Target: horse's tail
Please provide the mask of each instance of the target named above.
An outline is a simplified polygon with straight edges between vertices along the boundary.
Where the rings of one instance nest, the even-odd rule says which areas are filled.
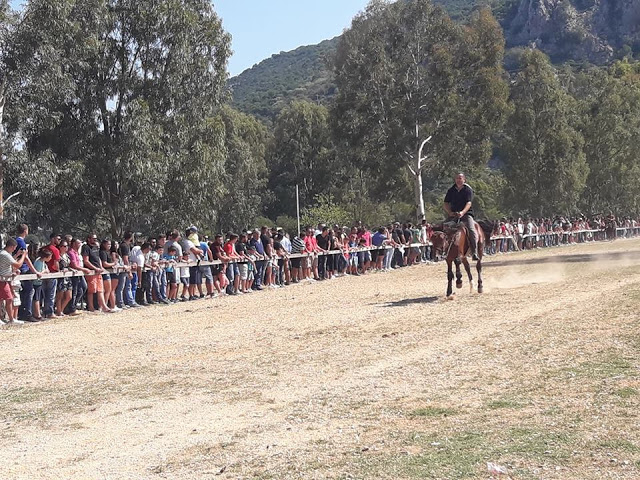
[[[494,227],[494,223],[492,223],[486,220],[481,220],[477,222],[478,224],[482,229],[485,237],[485,243],[489,242],[493,233]]]

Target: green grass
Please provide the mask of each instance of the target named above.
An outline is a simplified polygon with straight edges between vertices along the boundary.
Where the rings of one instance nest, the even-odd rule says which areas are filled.
[[[536,428],[518,427],[510,428],[507,443],[501,453],[533,459],[551,458],[557,461],[567,459],[570,453],[568,449],[572,436],[566,432],[558,431],[549,431]]]
[[[392,471],[409,478],[438,478],[457,479],[474,478],[479,473],[478,469],[483,463],[483,452],[488,448],[488,442],[484,433],[477,431],[466,431],[447,438],[442,438],[431,436],[414,435],[413,437],[423,449],[423,453],[411,456],[404,455],[392,457],[387,465]],[[386,468],[381,464],[379,467]]]
[[[575,439],[573,435],[563,431],[551,430],[538,427],[514,427],[497,430],[484,430],[481,425],[476,425],[477,429],[470,429],[447,436],[421,432],[414,432],[408,435],[405,441],[405,448],[421,452],[414,455],[402,454],[382,455],[362,459],[362,468],[356,471],[362,474],[362,478],[389,477],[443,479],[455,479],[486,478],[486,462],[496,462],[502,465],[543,464],[562,465],[570,458]],[[510,467],[511,478],[535,478],[532,472],[525,467],[514,469]]]
[[[426,407],[417,409],[411,412],[411,416],[416,417],[442,417],[453,416],[458,412],[456,410],[451,408],[431,406]]]
[[[609,450],[621,451],[629,453],[640,453],[640,447],[632,442],[625,439],[612,439],[599,442],[597,445],[598,448]]]
[[[511,398],[502,398],[500,399],[493,400],[486,403],[486,407],[492,410],[501,409],[516,409],[523,408],[526,404],[515,399]]]
[[[598,358],[572,366],[558,369],[547,372],[546,376],[550,378],[556,377],[571,378],[580,378],[603,379],[630,374],[633,370],[633,365],[628,358],[626,358],[617,352],[610,352]]]
[[[617,390],[613,393],[617,396],[624,399],[630,398],[638,395],[638,390],[635,389],[631,387],[626,387]]]

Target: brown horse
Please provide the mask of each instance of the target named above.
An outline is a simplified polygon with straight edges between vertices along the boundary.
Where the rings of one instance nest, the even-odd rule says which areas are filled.
[[[448,275],[447,298],[452,299],[453,295],[452,283],[454,276],[452,265],[455,263],[456,267],[456,288],[463,288],[462,275],[459,264],[463,264],[467,273],[470,284],[470,292],[474,290],[473,278],[467,256],[471,254],[470,243],[468,238],[469,234],[467,228],[461,223],[445,224],[433,228],[440,231],[434,231],[431,240],[435,253],[446,254],[446,259],[448,271]],[[487,222],[482,221],[480,222],[475,222],[475,226],[477,234],[477,250],[478,260],[476,264],[478,274],[477,293],[483,293],[482,269],[482,260],[485,246],[491,237],[493,226]]]

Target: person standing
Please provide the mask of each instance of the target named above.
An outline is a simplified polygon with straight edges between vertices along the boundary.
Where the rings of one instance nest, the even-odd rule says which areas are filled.
[[[56,304],[55,311],[56,315],[60,317],[65,316],[64,311],[72,298],[72,280],[68,277],[63,277],[58,279],[57,286]],[[62,273],[68,272],[70,268],[70,258],[68,254],[69,249],[69,245],[66,240],[61,240],[60,245],[59,243],[60,257],[59,266]]]
[[[262,290],[262,278],[264,273],[265,263],[265,249],[261,239],[259,230],[255,229],[253,232],[252,237],[249,241],[250,246],[254,247],[255,251],[255,255],[257,259],[255,262],[256,271],[254,272],[255,278],[253,286],[253,290]]]
[[[116,303],[119,308],[123,308],[123,306],[135,307],[139,307],[134,298],[132,291],[132,282],[134,279],[130,261],[131,251],[131,246],[133,239],[133,232],[126,232],[119,247],[119,254],[125,269],[125,272],[120,272],[118,286],[116,292]]]
[[[98,243],[98,237],[94,234],[90,234],[87,239],[87,243],[82,247],[81,252],[83,259],[84,266],[93,272],[86,277],[88,285],[88,291],[87,304],[89,312],[95,312],[95,302],[94,295],[97,296],[98,304],[99,309],[104,313],[114,313],[106,304],[104,296],[104,290],[102,274],[105,272],[100,257],[100,247]]]
[[[56,278],[48,278],[43,281],[44,299],[44,314],[45,318],[54,318],[58,316],[54,313],[58,279]],[[61,236],[54,233],[50,234],[50,242],[48,246],[52,253],[51,259],[47,262],[47,266],[50,273],[58,273],[59,271],[60,252],[58,246],[61,240]]]
[[[318,250],[320,250],[320,254],[318,258],[318,278],[321,280],[325,280],[327,277],[327,253],[330,249],[330,244],[329,229],[326,225],[322,225],[322,229],[320,234],[316,235],[315,239]]]
[[[77,315],[81,314],[77,310],[79,304],[82,309],[82,300],[87,289],[86,276],[73,276],[72,278],[72,296],[70,304],[69,313],[71,315]],[[71,243],[71,249],[69,249],[70,268],[75,271],[87,274],[92,273],[89,269],[84,267],[84,263],[80,251],[83,243],[78,239],[73,239]]]
[[[32,281],[21,281],[22,289],[20,294],[21,300],[21,304],[18,317],[19,319],[28,321],[33,317],[32,306],[33,304],[34,288]],[[25,224],[20,224],[17,229],[17,235],[16,237],[17,247],[14,253],[14,257],[28,251],[26,242],[26,238],[29,233],[29,227]],[[23,263],[20,268],[20,274],[37,273],[31,260],[27,254]]]
[[[12,256],[18,245],[16,240],[10,237],[6,243],[5,248],[0,251],[0,299],[4,304],[8,319],[8,324],[23,324],[24,322],[16,318],[14,314],[13,295],[14,295],[11,283],[11,279],[14,274],[14,270],[19,269],[23,264],[27,254],[26,249],[21,252],[17,259]]]

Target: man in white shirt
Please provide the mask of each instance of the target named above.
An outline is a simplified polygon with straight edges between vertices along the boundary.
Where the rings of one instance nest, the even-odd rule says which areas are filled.
[[[189,239],[183,239],[184,250],[185,254],[188,254],[188,259],[189,263],[193,263],[194,265],[189,267],[189,286],[188,288],[190,300],[194,300],[197,298],[195,294],[196,288],[197,286],[202,284],[202,275],[200,271],[198,263],[202,259],[203,251]],[[190,234],[189,230],[186,234]]]

